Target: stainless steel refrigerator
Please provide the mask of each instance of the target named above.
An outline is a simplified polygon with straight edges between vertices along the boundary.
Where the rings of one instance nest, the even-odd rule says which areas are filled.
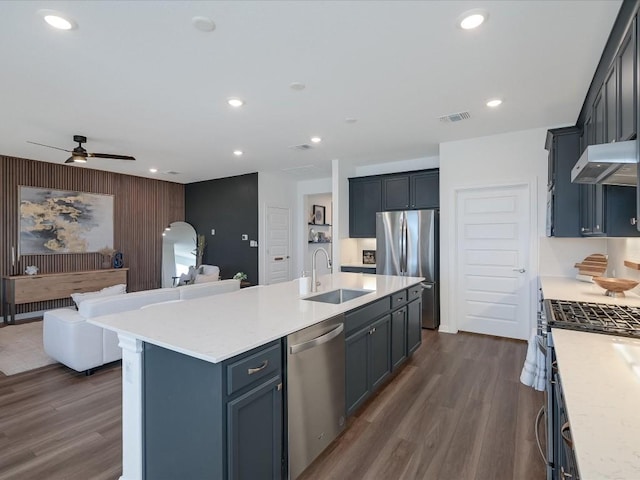
[[[377,240],[376,263],[376,274],[424,277],[422,303],[422,328],[436,329],[440,323],[439,311],[438,266],[438,210],[414,210],[408,211],[377,212],[376,234]]]

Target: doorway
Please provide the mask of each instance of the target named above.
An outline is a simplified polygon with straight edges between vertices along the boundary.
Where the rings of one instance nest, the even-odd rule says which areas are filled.
[[[527,183],[507,186],[462,189],[456,192],[456,268],[457,287],[454,292],[457,296],[456,307],[459,330],[526,340],[529,336],[531,307],[530,266],[531,223],[532,215],[530,205],[530,187]]]
[[[266,206],[266,237],[267,241],[266,250],[266,255],[267,259],[266,266],[266,284],[273,284],[283,282],[290,280],[290,212],[289,208]]]

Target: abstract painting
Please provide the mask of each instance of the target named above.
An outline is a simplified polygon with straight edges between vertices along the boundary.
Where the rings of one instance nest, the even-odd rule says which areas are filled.
[[[112,195],[57,190],[20,186],[20,228],[19,255],[63,253],[80,253],[95,252],[106,247],[113,248],[113,214],[114,200]]]

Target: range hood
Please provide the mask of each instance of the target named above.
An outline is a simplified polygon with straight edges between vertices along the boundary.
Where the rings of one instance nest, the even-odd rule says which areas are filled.
[[[571,179],[572,183],[636,186],[638,182],[637,177],[638,166],[637,149],[637,140],[629,140],[629,141],[601,144],[588,146],[571,171]]]

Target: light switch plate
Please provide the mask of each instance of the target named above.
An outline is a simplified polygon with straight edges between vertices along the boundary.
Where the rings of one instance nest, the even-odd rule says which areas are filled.
[[[215,229],[211,229],[211,235],[215,235]]]
[[[248,234],[242,234],[242,240],[244,241],[248,240]]]
[[[254,240],[251,240],[250,243],[250,247],[256,247],[258,246],[258,242]]]

